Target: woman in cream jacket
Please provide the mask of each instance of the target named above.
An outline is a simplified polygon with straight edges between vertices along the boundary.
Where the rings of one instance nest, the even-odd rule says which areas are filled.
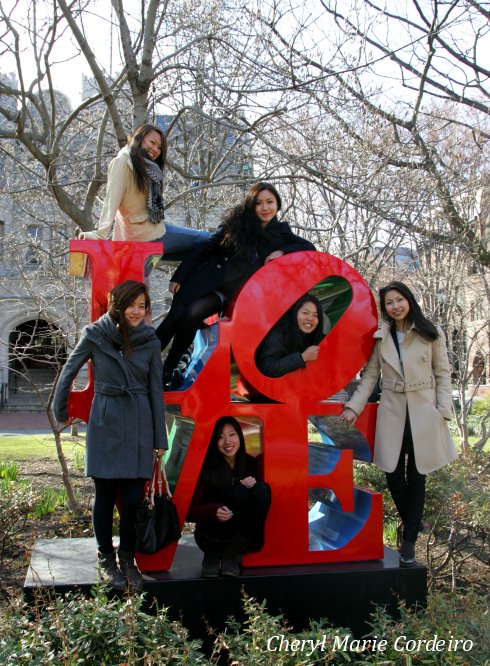
[[[97,229],[91,232],[82,232],[78,235],[81,239],[104,240],[108,238],[114,226],[112,238],[115,241],[163,242],[165,256],[171,254],[173,259],[183,259],[190,250],[210,236],[207,231],[175,225],[164,224],[164,211],[162,193],[164,168],[167,146],[165,136],[158,126],[147,124],[138,128],[128,139],[128,143],[110,163],[108,171],[106,194]]]
[[[453,461],[457,456],[447,423],[452,418],[450,370],[444,334],[441,328],[434,325],[424,316],[410,289],[401,282],[392,282],[380,290],[380,306],[384,322],[375,334],[376,345],[366,366],[359,386],[346,405],[341,417],[351,426],[362,411],[381,373],[381,396],[377,416],[374,456],[374,463],[386,473],[387,483],[403,524],[403,536],[400,561],[401,566],[415,565],[414,546],[421,526],[425,496],[425,475]]]

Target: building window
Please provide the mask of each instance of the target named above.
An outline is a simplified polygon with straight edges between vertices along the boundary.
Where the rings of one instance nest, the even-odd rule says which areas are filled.
[[[33,225],[29,225],[26,230],[27,242],[27,251],[25,257],[25,264],[32,266],[37,266],[40,262],[39,257],[39,253],[38,249],[40,244],[41,238],[41,227]]]
[[[1,220],[0,221],[0,261],[2,260],[4,256],[5,244],[5,222]]]

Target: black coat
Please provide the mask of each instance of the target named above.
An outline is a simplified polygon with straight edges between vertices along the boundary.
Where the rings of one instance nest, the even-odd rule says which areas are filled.
[[[292,350],[290,342],[288,345],[287,332],[284,326],[277,326],[272,329],[259,346],[256,353],[256,364],[259,369],[264,375],[275,378],[280,377],[290,372],[307,367],[301,354],[308,345],[305,345],[303,349]]]
[[[129,331],[132,353],[127,356],[116,349],[122,345],[122,336],[108,313],[85,328],[77,345],[71,354],[60,375],[53,400],[53,413],[61,423],[68,419],[67,405],[70,387],[81,367],[91,359],[95,383],[95,392],[88,423],[86,442],[86,472],[88,476],[104,478],[151,478],[153,466],[153,449],[168,448],[164,413],[160,345],[153,329],[143,323]]]
[[[202,470],[191,502],[187,520],[196,524],[210,522],[219,523],[216,513],[218,509],[227,504],[227,497],[234,484],[249,476],[257,477],[258,473],[258,460],[246,453],[246,459],[244,469],[242,474],[235,474],[229,465],[224,459],[220,459],[215,468],[213,475],[214,483],[206,483],[202,478],[206,476],[204,467]]]
[[[177,295],[180,300],[187,304],[213,291],[220,291],[227,297],[232,296],[246,281],[252,274],[262,266],[267,256],[272,252],[280,250],[285,254],[299,251],[316,249],[312,243],[298,236],[292,232],[287,222],[279,222],[275,217],[264,229],[265,242],[256,258],[252,260],[243,253],[224,248],[221,244],[224,237],[225,230],[222,226],[207,240],[199,245],[187,259],[182,262],[172,277],[172,281],[177,282],[182,286]]]

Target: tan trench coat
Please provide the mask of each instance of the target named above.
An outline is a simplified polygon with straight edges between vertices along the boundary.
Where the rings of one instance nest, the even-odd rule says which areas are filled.
[[[125,146],[111,162],[108,169],[106,194],[97,229],[91,232],[84,232],[84,239],[104,240],[108,238],[114,225],[112,240],[119,241],[130,241],[147,242],[159,239],[165,234],[165,227],[163,221],[156,224],[150,223],[146,193],[138,189],[133,173],[133,169],[128,146]]]
[[[437,327],[439,337],[434,341],[425,340],[411,327],[400,346],[403,360],[404,374],[388,323],[384,323],[374,335],[376,345],[366,366],[359,386],[345,407],[352,409],[357,415],[362,412],[381,372],[382,390],[377,416],[374,455],[374,463],[385,472],[393,472],[399,459],[402,443],[407,405],[411,426],[417,470],[422,474],[430,473],[456,459],[457,453],[446,421],[452,419],[450,370],[444,334],[441,328]]]

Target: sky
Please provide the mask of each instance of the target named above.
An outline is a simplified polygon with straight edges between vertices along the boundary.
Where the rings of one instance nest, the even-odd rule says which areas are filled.
[[[11,15],[14,28],[19,34],[21,62],[25,82],[28,86],[36,75],[36,66],[34,56],[34,39],[40,44],[45,32],[42,28],[46,6],[44,2],[36,2],[34,11],[31,2],[24,0],[18,2],[1,0],[2,7],[6,13],[13,9]],[[78,46],[68,30],[57,39],[49,60],[53,62],[52,74],[55,87],[69,97],[73,105],[79,104],[82,97],[82,75],[91,76],[90,68],[84,56],[80,54]],[[100,64],[110,72],[117,73],[121,66],[117,51],[113,49],[113,54],[111,59],[111,35],[116,36],[111,27],[111,6],[108,0],[96,0],[91,4],[92,12],[84,12],[82,24],[85,32],[91,35],[90,43]],[[0,70],[3,74],[14,73],[18,76],[16,62],[13,54],[2,51]],[[35,33],[26,27],[35,25],[35,18],[40,28]],[[34,18],[33,11],[38,14]]]

